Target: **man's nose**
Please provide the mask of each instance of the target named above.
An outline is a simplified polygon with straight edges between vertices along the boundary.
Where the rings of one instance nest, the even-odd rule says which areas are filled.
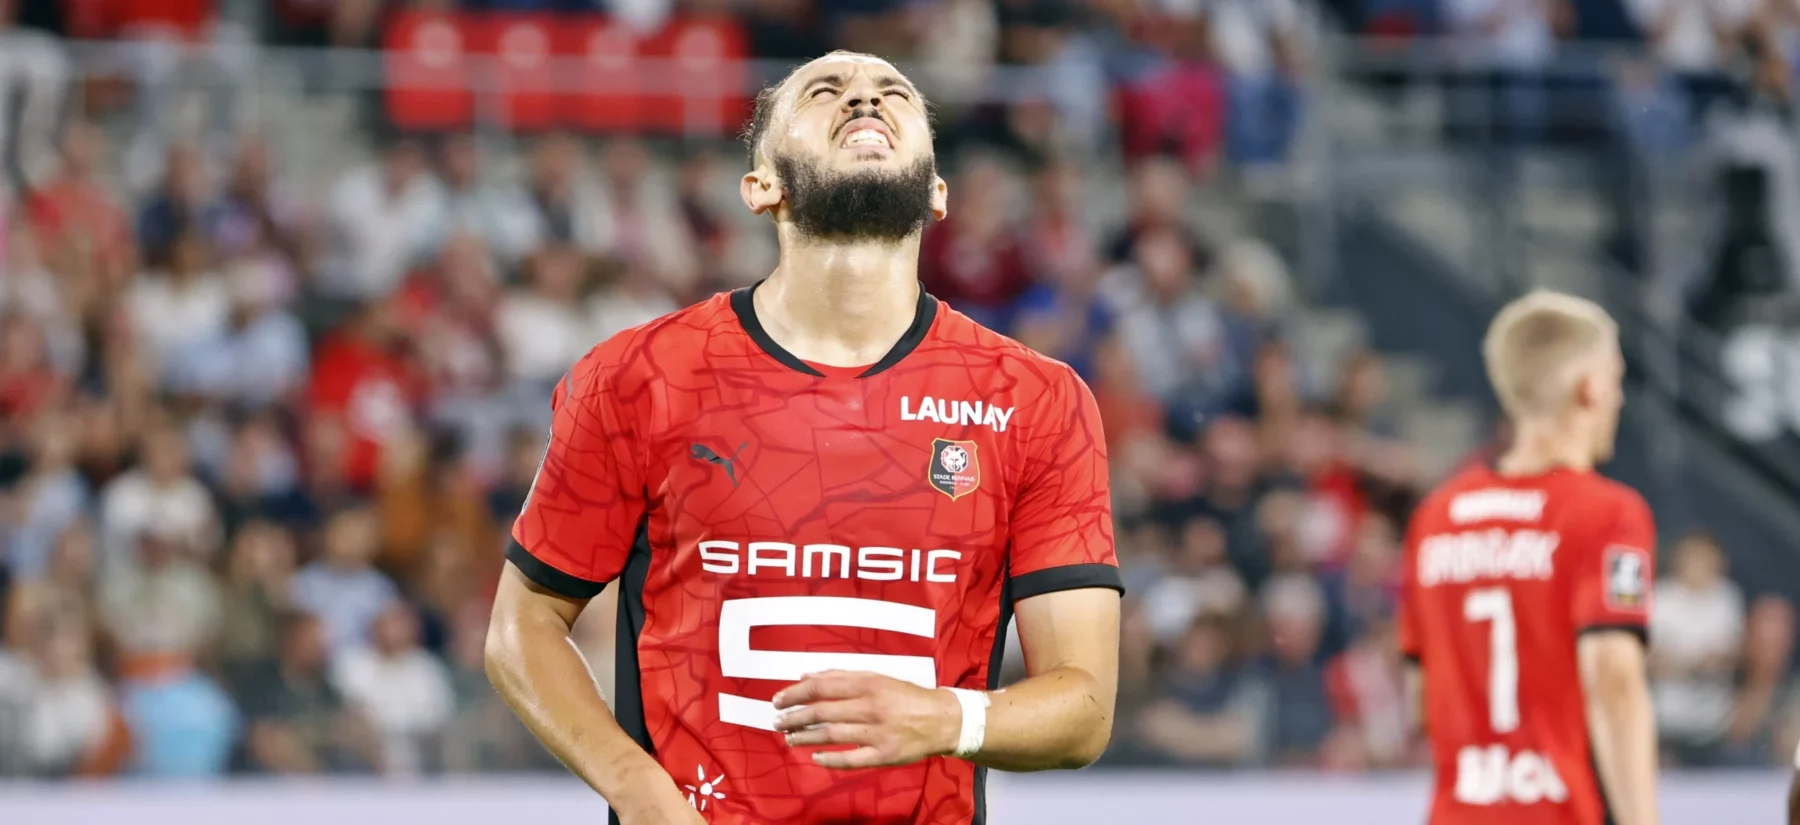
[[[872,84],[865,84],[859,83],[846,90],[845,99],[845,106],[852,111],[868,108],[874,108],[879,109],[882,97]]]

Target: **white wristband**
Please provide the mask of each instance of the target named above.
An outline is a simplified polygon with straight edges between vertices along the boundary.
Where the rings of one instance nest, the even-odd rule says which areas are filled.
[[[979,752],[985,739],[987,709],[990,704],[990,697],[986,692],[956,688],[947,688],[957,699],[961,707],[961,727],[956,747],[952,754],[958,758],[969,759]]]

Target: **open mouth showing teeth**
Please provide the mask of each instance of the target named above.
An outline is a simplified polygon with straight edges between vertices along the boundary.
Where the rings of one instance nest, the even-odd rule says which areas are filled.
[[[843,142],[844,147],[858,147],[873,146],[885,148],[891,148],[888,138],[879,131],[871,129],[861,129],[852,132],[846,136]]]

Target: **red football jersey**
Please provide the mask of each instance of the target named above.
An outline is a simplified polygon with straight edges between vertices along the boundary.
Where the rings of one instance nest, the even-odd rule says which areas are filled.
[[[1575,646],[1580,633],[1621,628],[1643,636],[1646,630],[1653,577],[1654,528],[1647,504],[1634,490],[1594,473],[1559,470],[1527,477],[1504,476],[1482,465],[1457,474],[1423,502],[1408,529],[1400,632],[1403,651],[1421,666],[1424,677],[1425,725],[1432,745],[1436,787],[1431,821],[1436,825],[1496,825],[1529,822],[1553,825],[1600,825],[1610,818],[1593,764]]]
[[[890,353],[869,368],[839,369],[807,363],[780,348],[757,322],[750,289],[743,288],[620,334],[596,347],[573,368],[558,390],[550,447],[514,532],[508,558],[542,586],[573,597],[589,597],[616,579],[621,589],[614,710],[622,726],[664,766],[713,825],[846,822],[946,825],[984,822],[983,773],[967,761],[940,757],[889,770],[831,771],[812,764],[810,748],[790,748],[773,728],[772,695],[807,674],[830,669],[871,670],[928,687],[994,688],[1012,601],[1059,590],[1121,587],[1114,552],[1104,438],[1094,399],[1068,366],[1026,350],[922,293],[913,325]]]

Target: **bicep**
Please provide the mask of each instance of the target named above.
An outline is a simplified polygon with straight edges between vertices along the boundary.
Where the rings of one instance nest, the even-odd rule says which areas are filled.
[[[527,623],[549,623],[560,626],[565,633],[573,627],[589,600],[563,595],[535,581],[509,560],[505,564],[496,593],[493,608],[493,624],[497,630],[511,629]]]
[[[1590,698],[1611,696],[1634,686],[1641,686],[1645,680],[1646,648],[1640,636],[1627,630],[1602,630],[1582,633],[1577,643],[1578,667],[1584,691]]]
[[[1034,676],[1060,668],[1079,669],[1094,677],[1108,692],[1116,690],[1120,617],[1120,597],[1117,591],[1104,588],[1081,588],[1043,594],[1020,600],[1015,605],[1015,614],[1028,675]]]

